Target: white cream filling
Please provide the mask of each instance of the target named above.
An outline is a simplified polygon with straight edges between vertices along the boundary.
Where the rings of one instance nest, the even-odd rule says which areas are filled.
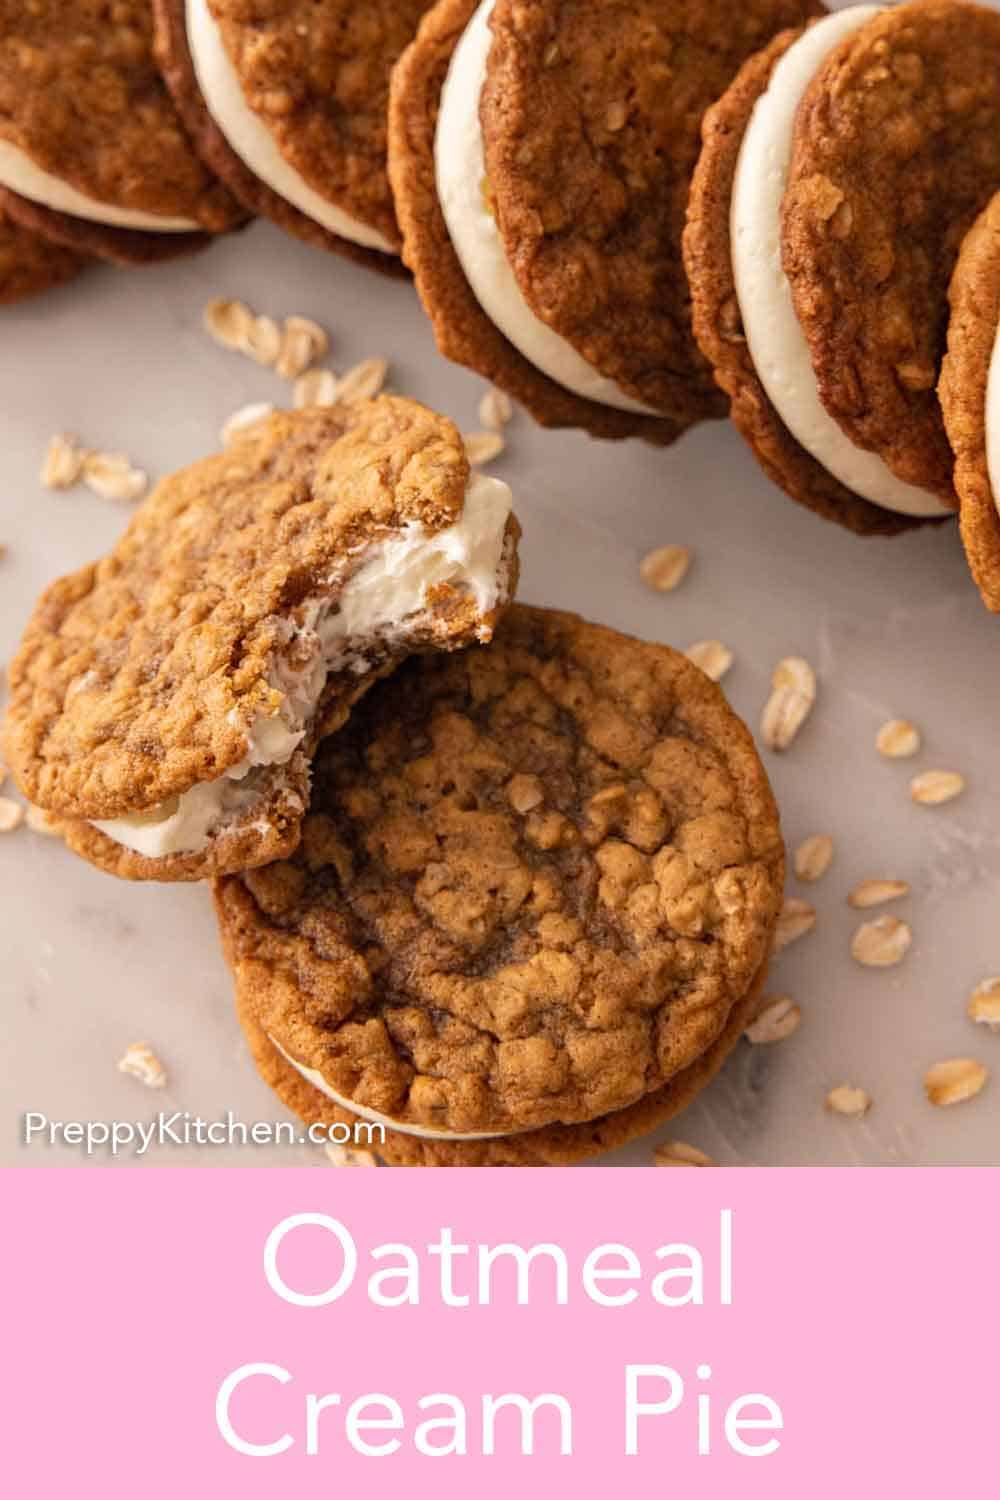
[[[257,716],[248,731],[248,751],[242,760],[219,778],[203,783],[149,810],[109,820],[94,820],[93,826],[124,847],[151,858],[202,851],[225,821],[244,817],[260,797],[260,772],[287,764],[305,736],[331,670],[364,673],[369,665],[366,653],[376,641],[380,647],[397,648],[426,624],[431,592],[445,583],[471,593],[478,613],[483,616],[504,601],[502,593],[506,527],[511,511],[511,491],[503,481],[477,474],[469,480],[461,517],[451,526],[434,533],[414,521],[383,542],[374,543],[333,604],[321,598],[309,603],[296,633],[311,647],[306,666],[291,667],[285,658],[276,659],[268,684],[285,696],[277,716]]]
[[[990,361],[987,384],[985,412],[985,436],[987,469],[995,505],[1000,514],[1000,328],[998,328]]]
[[[933,516],[952,513],[933,495],[898,479],[879,456],[856,446],[822,406],[807,342],[795,313],[790,288],[782,266],[781,211],[792,154],[795,117],[805,91],[832,48],[879,13],[881,6],[862,5],[830,15],[810,27],[776,64],[767,92],[756,103],[740,150],[731,205],[732,259],[736,291],[749,351],[764,388],[781,419],[798,442],[841,483],[878,506],[906,515]]]
[[[94,199],[72,187],[68,182],[49,173],[36,164],[31,157],[10,142],[0,141],[0,185],[48,209],[113,227],[158,232],[191,232],[202,228],[196,221],[181,217],[164,216],[128,209]]]
[[[199,88],[212,119],[235,154],[260,181],[303,214],[331,232],[354,243],[394,255],[396,248],[375,228],[359,220],[318,193],[284,157],[262,119],[248,105],[237,73],[226,51],[221,32],[208,7],[207,0],[186,0],[186,21],[188,44]]]
[[[436,187],[449,235],[473,294],[490,320],[526,359],[555,382],[583,398],[623,410],[648,415],[658,414],[627,395],[615,382],[599,374],[569,342],[536,317],[522,294],[508,260],[496,222],[484,203],[485,157],[479,109],[492,37],[488,24],[495,0],[483,0],[457,44],[441,95],[435,142]]]
[[[441,1139],[461,1141],[469,1141],[495,1139],[519,1132],[478,1132],[462,1133],[441,1129],[405,1124],[362,1105],[351,1099],[336,1092],[320,1072],[296,1061],[271,1034],[267,1033],[269,1042],[279,1053],[306,1081],[332,1101],[364,1120],[407,1135],[424,1139]]]

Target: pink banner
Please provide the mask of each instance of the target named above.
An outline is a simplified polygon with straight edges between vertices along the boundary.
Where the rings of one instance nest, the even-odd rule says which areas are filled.
[[[995,1487],[998,1193],[994,1171],[391,1172],[306,1171],[8,1171],[4,1237],[6,1490],[17,1497],[232,1495],[255,1500],[309,1481],[308,1494],[377,1497],[433,1493],[436,1499],[548,1494],[656,1496],[835,1497],[892,1491],[919,1497]]]

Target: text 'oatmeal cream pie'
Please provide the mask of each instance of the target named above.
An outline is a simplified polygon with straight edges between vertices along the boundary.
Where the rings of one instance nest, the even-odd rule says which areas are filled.
[[[54,815],[69,846],[103,869],[133,879],[188,880],[229,872],[288,855],[296,846],[308,797],[311,754],[320,735],[337,730],[372,683],[414,650],[444,651],[488,639],[516,583],[516,527],[507,485],[470,472],[460,435],[451,423],[407,399],[384,397],[376,401],[276,414],[238,438],[227,450],[161,481],[108,557],[58,581],[41,598],[12,665],[5,737],[8,764],[30,802]]]
[[[388,1126],[387,1160],[438,1162],[539,1161],[587,1155],[650,1128],[687,1097],[693,1076],[706,1080],[740,1032],[731,1030],[763,975],[782,898],[783,848],[773,797],[751,738],[715,685],[680,654],[553,611],[514,605],[484,650],[412,660],[370,693],[341,731],[320,746],[301,844],[291,859],[217,883],[216,898],[225,952],[234,970],[239,1007],[262,1069],[297,1109],[318,1093],[345,1118],[360,1117]],[[302,1084],[289,1095],[290,1068]]]
[[[386,170],[386,117],[390,69],[413,36],[429,0],[327,0],[193,0],[153,0],[157,23],[157,55],[179,110],[202,157],[249,210],[268,217],[302,239],[387,271],[400,272],[400,240]]]
[[[795,499],[859,532],[890,532],[950,514],[956,508],[951,458],[935,390],[945,339],[948,281],[962,237],[990,194],[1000,173],[1000,13],[956,0],[919,0],[896,8],[856,6],[777,39],[747,65],[705,120],[703,152],[694,175],[685,243],[697,338],[731,399],[733,418],[769,474]]]
[[[206,235],[231,229],[245,221],[246,214],[196,156],[153,60],[150,0],[116,0],[113,5],[96,5],[85,0],[0,0],[0,206],[22,225],[73,249],[126,263],[152,261],[190,251],[206,243]]]
[[[680,243],[702,112],[723,92],[740,64],[782,27],[800,24],[820,8],[813,0],[699,0],[438,0],[394,71],[390,96],[389,169],[404,240],[404,253],[444,354],[490,378],[549,426],[577,426],[603,437],[641,436],[667,444],[698,419],[722,415],[725,406],[691,332],[689,299]]]

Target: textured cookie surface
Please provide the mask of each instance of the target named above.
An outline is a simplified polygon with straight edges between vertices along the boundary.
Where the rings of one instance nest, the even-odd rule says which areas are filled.
[[[403,259],[413,272],[421,299],[432,323],[438,347],[445,356],[478,372],[513,396],[545,427],[579,427],[600,438],[623,438],[635,435],[657,444],[671,444],[690,422],[628,413],[581,398],[545,376],[508,341],[481,308],[466,279],[450,239],[437,194],[434,155],[434,139],[441,93],[456,44],[477,7],[477,0],[439,0],[422,21],[416,38],[395,67],[391,81],[389,119],[389,174],[404,242]]]
[[[389,1166],[420,1167],[533,1167],[570,1166],[622,1146],[649,1133],[685,1109],[712,1080],[735,1047],[758,1007],[765,971],[761,972],[748,995],[734,1006],[721,1033],[703,1055],[661,1087],[634,1104],[599,1119],[575,1125],[553,1125],[497,1139],[469,1142],[420,1139],[391,1129],[376,1147],[378,1156]],[[237,1013],[259,1073],[288,1108],[308,1124],[354,1128],[359,1118],[335,1103],[311,1085],[271,1044],[246,996],[237,997]]]
[[[385,110],[391,62],[412,34],[424,4],[419,0],[383,0],[380,5],[314,4],[299,0],[292,6],[276,3],[257,5],[228,1],[212,8],[224,23],[229,51],[267,124],[273,129],[288,160],[317,191],[380,230],[392,244],[399,240],[385,168]],[[232,149],[212,117],[201,94],[187,40],[185,0],[153,0],[156,57],[178,111],[199,154],[249,212],[269,218],[300,239],[391,275],[405,275],[397,257],[340,238],[309,217],[259,179]]]
[[[152,17],[148,0],[117,0],[111,5],[93,0],[0,0],[0,137],[19,147],[40,167],[92,198],[126,209],[192,220],[207,231],[222,231],[242,221],[243,213],[194,153],[152,58]]]
[[[11,668],[6,740],[8,762],[31,801],[72,818],[105,819],[152,807],[237,765],[247,752],[248,727],[257,713],[275,713],[282,697],[268,682],[269,669],[297,605],[320,588],[335,590],[358,549],[412,519],[437,531],[460,515],[469,469],[454,425],[410,401],[389,397],[356,405],[277,414],[225,452],[164,479],[137,512],[116,548],[104,559],[58,581],[41,598]]]
[[[783,211],[783,257],[799,320],[808,339],[823,403],[854,443],[877,452],[898,477],[955,504],[951,457],[935,391],[946,339],[948,283],[962,239],[1000,180],[1000,12],[952,0],[920,0],[882,13],[836,47],[809,87],[799,110],[789,183]]]
[[[691,290],[694,332],[720,386],[730,396],[730,415],[768,475],[792,497],[820,515],[861,534],[894,534],[922,523],[876,506],[844,486],[793,437],[771,402],[759,378],[743,332],[733,270],[730,219],[734,179],[743,138],[756,102],[767,89],[774,66],[803,32],[786,30],[746,62],[724,95],[704,116],[702,150],[693,176],[684,241],[685,261]]]
[[[821,9],[809,0],[702,0],[695,6],[688,0],[497,0],[492,18],[494,37],[481,109],[491,198],[507,254],[525,298],[537,316],[576,347],[588,362],[641,402],[683,423],[723,413],[724,403],[692,334],[681,242],[691,173],[697,157],[702,113],[725,90],[741,63],[784,27],[798,25]]]
[[[241,994],[262,1028],[297,1060],[320,1070],[337,1094],[401,1123],[460,1132],[519,1130],[591,1120],[634,1103],[689,1066],[714,1043],[765,961],[781,897],[783,858],[776,809],[751,738],[712,683],[670,648],[642,643],[562,613],[514,606],[484,650],[411,662],[366,697],[343,729],[320,748],[301,846],[292,860],[219,883],[216,894],[224,943]]]
[[[86,262],[72,252],[24,229],[0,213],[0,304],[13,303],[65,282],[77,273]]]
[[[1000,612],[1000,519],[987,465],[985,411],[990,365],[1000,319],[1000,194],[996,194],[964,240],[950,288],[951,314],[948,333],[948,352],[943,365],[939,392],[948,435],[955,454],[955,481],[960,499],[961,531],[970,566],[985,603],[993,612]]]

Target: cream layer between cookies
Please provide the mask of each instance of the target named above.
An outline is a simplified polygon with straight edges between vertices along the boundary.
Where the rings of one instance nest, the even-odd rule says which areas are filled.
[[[1000,514],[1000,326],[996,334],[988,374],[985,407],[985,436],[987,471],[995,506]]]
[[[905,515],[930,517],[952,513],[933,494],[900,481],[877,454],[857,447],[822,406],[807,340],[798,322],[782,261],[781,210],[792,156],[795,119],[803,94],[833,48],[876,16],[883,7],[866,5],[831,14],[807,29],[775,65],[768,88],[756,103],[742,143],[734,181],[730,220],[734,280],[747,345],[759,378],[782,421],[801,446],[847,488],[882,508]]]
[[[45,171],[24,152],[10,142],[0,141],[0,186],[48,209],[112,227],[161,233],[188,233],[202,229],[196,221],[181,217],[161,216],[102,202],[78,191],[67,182]]]
[[[497,1132],[474,1132],[464,1133],[403,1123],[372,1109],[363,1106],[334,1090],[320,1071],[298,1062],[286,1051],[271,1033],[266,1033],[270,1043],[282,1057],[305,1080],[330,1100],[366,1121],[403,1134],[424,1139],[443,1139],[461,1141],[490,1140],[524,1132],[517,1131]]]
[[[573,346],[536,316],[524,298],[509,262],[498,227],[484,200],[483,187],[486,177],[484,144],[480,120],[480,99],[486,79],[487,62],[492,39],[489,21],[495,0],[483,0],[457,44],[442,92],[435,141],[436,187],[448,233],[470,287],[484,312],[515,348],[538,369],[562,387],[586,399],[629,412],[655,416],[660,414],[627,395],[615,382],[603,376],[581,356]]]
[[[261,776],[288,763],[307,733],[320,701],[328,674],[334,671],[362,674],[371,668],[368,652],[405,649],[408,639],[425,630],[433,609],[431,591],[443,585],[462,588],[473,596],[478,614],[485,615],[505,601],[505,537],[512,506],[511,488],[497,479],[475,474],[468,483],[461,518],[450,526],[434,533],[419,523],[411,523],[386,540],[371,545],[334,602],[321,593],[305,603],[301,620],[289,628],[287,647],[307,645],[306,664],[293,666],[286,657],[275,658],[268,685],[284,695],[278,715],[257,717],[247,729],[248,747],[245,757],[221,777],[197,785],[165,803],[142,812],[109,820],[93,820],[93,826],[116,842],[149,858],[201,852],[227,822],[246,820],[261,795]]]
[[[389,254],[395,254],[395,248],[378,230],[354,217],[316,191],[284,157],[270,131],[246,101],[240,80],[225,48],[222,36],[205,0],[186,0],[186,24],[188,44],[199,88],[209,113],[233,152],[260,181],[311,220],[344,240]]]

